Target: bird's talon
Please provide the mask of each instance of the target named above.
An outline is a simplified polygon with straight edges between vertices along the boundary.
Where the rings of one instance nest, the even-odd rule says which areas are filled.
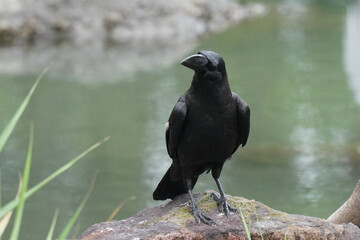
[[[202,213],[199,209],[195,209],[193,212],[193,215],[197,223],[200,224],[200,222],[204,222],[203,223],[208,225],[212,225],[216,224],[213,220]]]
[[[237,209],[236,208],[232,208],[228,203],[225,197],[218,197],[217,194],[213,193],[212,196],[214,200],[215,201],[217,202],[219,211],[227,216],[231,215],[229,214],[232,213],[239,213]]]
[[[210,197],[211,196],[218,204],[220,200],[220,199],[216,193],[211,193]]]
[[[237,214],[239,214],[239,210],[235,208],[230,207],[230,205],[228,205],[230,212]]]

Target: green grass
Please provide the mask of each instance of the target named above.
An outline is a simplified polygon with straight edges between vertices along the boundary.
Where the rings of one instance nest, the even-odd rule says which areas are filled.
[[[260,235],[262,240],[264,240],[261,228],[260,227],[259,225],[259,229]],[[256,210],[255,209],[255,214],[257,222],[259,222],[258,217]]]
[[[55,212],[52,222],[52,223],[49,230],[48,234],[46,238],[46,240],[51,240],[53,239],[53,235],[57,219],[59,212],[58,208]]]
[[[25,200],[26,200],[58,176],[62,173],[69,169],[71,167],[86,155],[93,150],[109,139],[109,137],[108,137],[104,139],[103,140],[96,143],[84,151],[64,165],[51,174],[46,178],[36,185],[27,191],[24,195]],[[14,209],[19,203],[19,199],[15,198],[0,209],[0,218],[1,218],[10,211]]]
[[[251,240],[251,234],[245,219],[243,215],[241,210],[240,209],[240,213],[244,228],[246,232],[248,239],[249,240]]]
[[[251,240],[251,234],[249,228],[243,215],[241,209],[240,210],[240,214],[244,228],[246,232],[248,240]],[[263,235],[263,234],[260,227],[259,228],[260,235],[262,240],[264,240]],[[255,210],[256,220],[259,221],[258,218],[256,211]],[[285,233],[284,240],[287,240],[287,237]]]
[[[16,212],[14,224],[10,238],[10,240],[17,240],[20,230],[23,213],[24,210],[25,198],[24,196],[27,190],[30,173],[31,162],[32,158],[33,143],[34,135],[34,129],[33,124],[31,124],[30,131],[30,136],[28,150],[24,169],[23,171],[22,186],[20,191],[19,202],[17,206],[17,210]]]
[[[95,183],[96,178],[96,174],[95,174],[92,180],[86,195],[78,208],[71,219],[69,221],[58,238],[58,240],[62,240],[66,239],[72,228],[74,224],[81,212],[91,194],[93,188]]]
[[[109,139],[109,136],[91,146],[72,159],[33,187],[28,189],[32,158],[33,145],[34,139],[34,128],[32,122],[30,129],[29,143],[23,172],[23,176],[20,180],[19,187],[20,190],[15,198],[3,206],[0,203],[0,238],[6,230],[14,209],[16,208],[16,212],[13,227],[11,231],[10,240],[18,240],[21,229],[22,218],[26,201],[33,195],[62,173],[66,171],[86,155],[98,147]],[[0,134],[0,154],[4,147],[15,127],[18,121],[28,105],[32,96],[44,74],[49,70],[47,66],[42,72],[36,80],[29,92],[8,123]],[[93,189],[95,178],[90,186],[89,190],[81,204],[60,235],[58,239],[65,239],[71,230],[73,226],[91,193],[92,187]],[[49,230],[46,240],[52,240],[58,214],[57,210]],[[1,199],[1,168],[0,170],[0,201]]]
[[[26,108],[34,92],[40,81],[47,71],[48,71],[49,67],[46,67],[38,77],[27,95],[13,116],[3,131],[0,135],[0,153],[1,153],[7,141],[14,129],[16,125],[22,114]]]

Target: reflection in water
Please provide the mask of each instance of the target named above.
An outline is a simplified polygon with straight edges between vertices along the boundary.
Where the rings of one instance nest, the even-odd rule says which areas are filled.
[[[283,4],[278,9],[284,19],[282,22],[282,29],[279,35],[287,54],[284,55],[287,68],[293,69],[294,77],[288,81],[293,81],[298,90],[292,97],[295,103],[293,111],[294,115],[294,126],[290,136],[290,141],[296,153],[293,158],[293,167],[294,175],[297,179],[297,189],[296,194],[298,198],[307,203],[316,204],[323,197],[324,191],[324,187],[328,184],[329,180],[326,175],[331,173],[334,178],[343,178],[349,175],[351,170],[348,159],[344,156],[331,154],[330,145],[337,144],[344,145],[347,141],[346,132],[330,118],[336,117],[323,110],[319,104],[318,90],[314,89],[314,83],[319,80],[314,77],[314,71],[322,72],[318,68],[320,63],[314,59],[308,47],[310,37],[304,28],[306,25],[305,21],[308,17],[307,5],[289,1]],[[358,66],[356,66],[358,81],[358,95],[360,104],[360,74]],[[324,130],[321,125],[325,123],[330,124],[328,130]],[[328,172],[324,171],[324,165],[334,166],[329,168]],[[341,166],[335,166],[338,162],[342,162]],[[326,99],[324,103],[331,104]],[[340,106],[333,106],[336,108],[342,107]],[[360,42],[358,37],[356,42]],[[354,43],[354,47],[358,45]]]
[[[318,159],[316,152],[316,145],[320,142],[319,137],[313,121],[317,115],[317,111],[310,102],[310,87],[306,82],[307,73],[309,69],[313,69],[311,59],[307,57],[306,46],[306,35],[303,28],[302,23],[306,18],[307,10],[306,6],[297,2],[290,2],[285,3],[279,7],[279,11],[282,15],[284,19],[284,25],[280,34],[281,40],[284,44],[284,48],[288,48],[290,55],[285,55],[286,60],[286,64],[296,72],[296,78],[293,80],[297,82],[298,91],[295,97],[297,103],[295,106],[295,127],[290,135],[290,140],[293,144],[297,153],[294,157],[293,161],[294,171],[299,187],[299,197],[307,201],[315,201],[321,197],[318,193],[317,184],[320,172],[316,167]]]
[[[294,140],[295,148],[299,153],[294,157],[294,166],[300,187],[301,197],[309,201],[316,201],[321,197],[317,182],[318,182],[321,171],[316,167],[317,165],[318,156],[316,152],[316,142],[318,138],[316,129],[310,127],[308,128],[300,126],[296,127],[291,136]]]
[[[51,62],[51,70],[46,75],[61,80],[68,79],[86,84],[99,85],[106,83],[114,83],[126,81],[130,79],[134,79],[134,73],[141,71],[150,71],[155,67],[165,67],[170,66],[193,47],[193,43],[179,46],[167,45],[151,45],[151,47],[145,44],[137,46],[120,46],[116,47],[96,46],[91,47],[91,52],[88,47],[66,46],[60,48],[55,46],[51,47],[42,45],[37,45],[30,48],[25,51],[21,48],[15,47],[0,48],[0,73],[14,74],[18,73],[37,74]]]
[[[172,103],[164,100],[163,96],[165,92],[169,96],[173,96],[175,88],[172,83],[174,83],[177,79],[163,78],[157,86],[151,93],[148,100],[149,104],[151,117],[146,124],[146,138],[145,136],[146,147],[144,150],[144,157],[142,165],[144,178],[143,178],[147,188],[153,191],[171,163],[171,159],[168,157],[165,144],[165,130],[164,125],[168,119],[165,117],[169,115],[172,108]],[[156,204],[150,197],[146,197],[147,203],[146,201],[147,206],[152,206]],[[151,196],[151,194],[147,194],[147,196]]]
[[[348,6],[346,17],[346,21],[344,41],[344,61],[346,72],[347,73],[350,86],[353,90],[355,99],[358,104],[360,104],[360,46],[359,48],[360,40],[360,0]]]

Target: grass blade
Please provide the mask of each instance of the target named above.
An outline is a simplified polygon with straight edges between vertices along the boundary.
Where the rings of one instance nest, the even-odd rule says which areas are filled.
[[[49,176],[45,179],[30,189],[25,193],[24,198],[27,199],[59,175],[67,170],[87,154],[98,147],[103,143],[107,141],[110,137],[107,137],[102,140],[96,143],[81,153],[76,157],[64,165]],[[15,199],[10,202],[0,209],[0,220],[6,214],[13,209],[19,204],[19,199]]]
[[[55,214],[53,218],[52,223],[47,236],[46,239],[47,240],[52,240],[53,238],[53,234],[55,227],[59,211],[60,210],[56,209]]]
[[[136,197],[134,196],[132,196],[128,198],[121,202],[114,210],[111,214],[106,221],[110,221],[113,220],[113,219],[122,207],[128,202],[136,199]]]
[[[251,240],[251,235],[247,224],[241,210],[240,209],[240,213],[244,227],[248,238],[248,240]]]
[[[88,199],[93,189],[95,183],[97,172],[93,177],[91,183],[87,192],[83,200],[76,211],[73,216],[67,224],[58,238],[58,240],[63,240],[67,237],[71,230],[75,222],[80,214]]]
[[[259,229],[260,235],[262,240],[264,240],[261,228],[260,227],[259,225]],[[256,211],[255,209],[255,213],[257,222],[259,222],[258,216]]]
[[[19,202],[16,213],[15,217],[14,224],[10,238],[10,240],[17,240],[19,235],[22,219],[25,201],[25,194],[27,189],[30,173],[33,145],[34,133],[33,124],[31,124],[30,131],[30,136],[28,150],[24,168],[23,173],[22,185],[19,198]]]
[[[41,79],[48,70],[49,66],[48,65],[41,73],[36,80],[34,84],[25,98],[11,119],[3,131],[0,135],[0,152],[1,152],[3,148],[11,134],[16,124],[27,106],[30,100],[32,95]]]
[[[0,239],[4,232],[12,215],[12,211],[8,212],[0,221]],[[22,187],[22,177],[20,173],[19,174],[19,184],[16,196],[17,199],[19,197],[20,191]]]
[[[1,238],[8,224],[12,214],[12,211],[11,211],[3,217],[0,221],[0,236]]]

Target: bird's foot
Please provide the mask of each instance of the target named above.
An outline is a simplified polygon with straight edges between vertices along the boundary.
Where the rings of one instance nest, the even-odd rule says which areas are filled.
[[[211,225],[216,225],[216,224],[213,220],[202,213],[198,207],[196,209],[196,207],[192,209],[192,212],[195,219],[197,223],[203,222],[204,224]]]
[[[218,194],[212,193],[212,195],[213,199],[217,202],[219,211],[227,216],[229,216],[231,212],[236,214],[239,213],[238,209],[234,208],[231,207],[228,203],[226,197],[220,197],[216,195]]]

